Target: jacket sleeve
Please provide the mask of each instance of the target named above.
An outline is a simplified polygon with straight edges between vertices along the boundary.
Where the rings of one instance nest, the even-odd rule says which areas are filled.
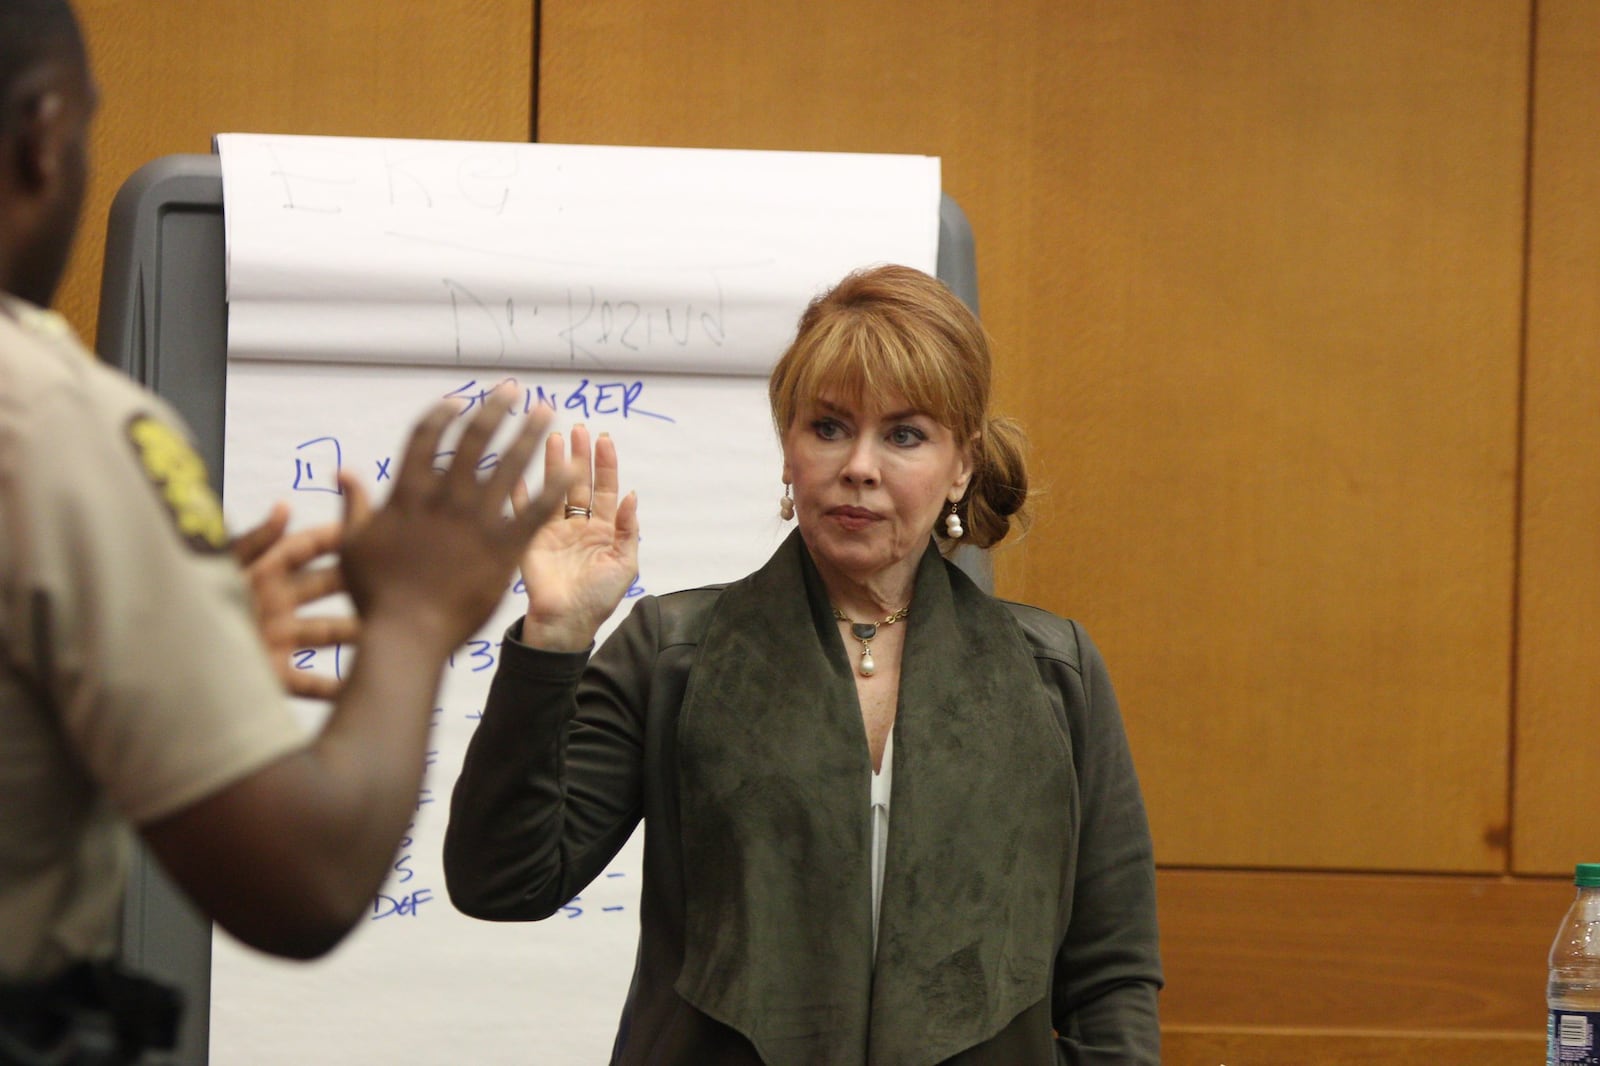
[[[1160,1064],[1157,994],[1163,982],[1159,957],[1153,852],[1145,810],[1118,707],[1103,660],[1085,632],[1074,623],[1068,623],[1077,645],[1077,671],[1063,662],[1040,663],[1064,702],[1079,783],[1081,818],[1072,914],[1053,969],[1052,1010],[1061,1061],[1079,1066],[1095,1064]]]
[[[591,659],[586,653],[549,653],[520,644],[521,620],[508,630],[500,664],[454,788],[443,853],[447,889],[455,908],[470,916],[491,921],[539,920],[556,912],[604,869],[630,836],[640,818],[645,712],[659,629],[655,600],[646,596]]]

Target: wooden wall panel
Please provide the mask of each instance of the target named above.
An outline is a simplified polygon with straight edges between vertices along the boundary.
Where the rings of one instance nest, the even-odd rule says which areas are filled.
[[[1524,1039],[1543,1034],[1547,954],[1557,927],[1575,892],[1569,880],[1490,877],[1164,870],[1157,876],[1166,984],[1161,1003],[1163,1024],[1181,1032],[1262,1036],[1294,1042],[1310,1032],[1364,1039],[1424,1034],[1443,1039],[1468,1033]]]
[[[525,141],[531,133],[533,41],[533,0],[440,0],[427,4],[364,0],[220,5],[209,0],[76,0],[103,95],[93,139],[94,175],[77,250],[57,304],[91,342],[98,299],[107,210],[122,181],[141,165],[164,154],[210,152],[211,136],[221,132],[264,132]]]
[[[1317,4],[1110,6],[1130,23],[1109,40],[1064,33],[1052,45],[1096,74],[1089,86],[1065,85],[1038,172],[1069,175],[1057,195],[1078,206],[1053,235],[1035,231],[1024,246],[1031,425],[1066,424],[1040,451],[1055,479],[1049,529],[1008,573],[1022,594],[1083,615],[1100,638],[1126,704],[1163,861],[1176,863],[1498,871],[1505,860],[1509,659],[1527,16],[1524,5]],[[1048,236],[1075,264],[1055,268]]]
[[[1253,1066],[1415,1066],[1445,1062],[1453,1066],[1536,1066],[1544,1060],[1545,1043],[1544,1032],[1486,1033],[1412,1032],[1396,1033],[1358,1033],[1324,1030],[1192,1030],[1180,1028],[1163,1031],[1163,1060],[1181,1064],[1247,1064]]]
[[[1600,405],[1600,103],[1600,6],[1588,0],[1539,0],[1530,218],[1521,581],[1519,602],[1514,857],[1518,871],[1570,874],[1575,861],[1600,861],[1600,822],[1592,814],[1600,791],[1600,745],[1593,736],[1600,713]]]
[[[913,0],[716,5],[700,0],[544,0],[541,26],[539,140],[925,153],[943,157],[946,189],[964,206],[976,231],[984,316],[999,343],[1000,402],[1030,426],[1042,507],[1033,535],[999,558],[1001,592],[1084,619],[1107,655],[1125,707],[1155,826],[1158,856],[1164,863],[1498,871],[1505,867],[1525,123],[1530,8],[1528,2],[1145,2]]]

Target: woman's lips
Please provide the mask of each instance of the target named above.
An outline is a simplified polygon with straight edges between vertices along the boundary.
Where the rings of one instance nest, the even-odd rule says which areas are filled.
[[[850,532],[857,532],[880,520],[880,516],[871,510],[850,506],[840,506],[827,511],[829,517],[836,521],[841,527]]]

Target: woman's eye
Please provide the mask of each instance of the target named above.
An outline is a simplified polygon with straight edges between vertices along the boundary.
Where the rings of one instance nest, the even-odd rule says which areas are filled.
[[[926,439],[925,434],[915,427],[908,425],[900,425],[895,427],[890,431],[889,438],[892,443],[898,446],[909,446],[920,443]]]
[[[824,440],[833,440],[842,434],[843,428],[837,421],[831,418],[820,418],[812,422],[812,427],[817,436]]]

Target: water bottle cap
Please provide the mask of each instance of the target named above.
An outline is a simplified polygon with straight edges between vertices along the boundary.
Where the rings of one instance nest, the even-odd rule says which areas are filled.
[[[1578,863],[1575,869],[1575,884],[1580,887],[1595,887],[1600,886],[1600,863]]]

